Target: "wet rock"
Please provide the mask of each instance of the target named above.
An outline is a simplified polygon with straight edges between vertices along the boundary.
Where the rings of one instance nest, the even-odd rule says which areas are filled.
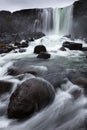
[[[82,50],[83,51],[87,51],[87,47],[83,47]]]
[[[13,50],[14,50],[14,47],[13,46],[8,44],[4,44],[0,43],[0,54],[4,53],[8,53]]]
[[[79,71],[75,69],[69,69],[71,70],[66,70],[66,75],[69,80],[74,84],[76,84],[76,81],[78,77],[81,77],[85,75],[83,74]]]
[[[72,35],[71,37],[71,34],[67,35],[65,35],[63,36],[71,39]]]
[[[14,45],[18,47],[20,47],[20,42],[15,42]]]
[[[17,79],[21,81],[32,78],[36,77],[32,74],[21,74],[17,76],[14,77]]]
[[[20,74],[16,67],[11,67],[9,68],[8,69],[8,74],[11,75],[16,76],[14,75],[19,75]]]
[[[35,39],[33,37],[29,37],[28,41],[29,40],[31,42],[33,42]]]
[[[26,52],[26,49],[20,48],[22,49],[19,49],[20,54],[21,53]]]
[[[82,50],[82,45],[83,44],[79,43],[70,42],[67,41],[63,43],[63,47],[67,48],[71,50]]]
[[[38,56],[36,57],[38,58],[45,59],[49,59],[51,56],[49,53],[45,52],[40,52]]]
[[[5,94],[3,93],[11,92],[11,90],[13,85],[14,84],[8,81],[0,80],[0,95]]]
[[[41,32],[35,32],[31,34],[31,38],[36,39],[37,39],[41,38],[45,36],[45,34]]]
[[[75,98],[73,99],[77,99],[81,96],[82,92],[80,88],[78,87],[74,88],[72,87],[69,91],[69,93]]]
[[[43,45],[37,45],[34,49],[34,53],[39,54],[41,52],[46,52],[47,51],[45,46]]]
[[[40,74],[43,74],[47,72],[47,67],[44,66],[29,66],[29,64],[27,62],[24,63],[24,62],[20,62],[20,63],[18,61],[17,66],[12,66],[12,67],[8,68],[8,73],[10,75],[16,76],[22,74],[28,73],[28,74],[38,75],[39,76]],[[22,63],[20,64],[20,63]],[[23,64],[22,64],[23,63]]]
[[[58,50],[65,51],[66,51],[65,47],[62,47]]]
[[[77,77],[75,81],[76,84],[81,86],[86,87],[87,85],[87,78],[83,77]]]
[[[53,87],[50,83],[45,80],[41,78],[32,78],[28,80],[27,80],[18,86],[18,87],[12,95],[10,99],[10,102],[8,106],[8,117],[11,118],[18,118],[20,119],[31,116],[31,115],[45,107],[50,103],[52,102],[55,96],[55,93]]]
[[[24,41],[26,42],[22,42],[21,45],[22,48],[28,47],[28,41]]]
[[[20,43],[21,42],[16,42],[13,44],[19,48],[23,48],[28,47],[28,41],[27,41]]]

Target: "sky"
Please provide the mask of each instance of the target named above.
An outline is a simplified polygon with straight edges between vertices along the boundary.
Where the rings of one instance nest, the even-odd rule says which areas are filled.
[[[71,4],[76,1],[78,0],[0,0],[0,10],[8,10],[14,12],[12,11],[23,9],[36,8],[40,8],[55,7],[62,7],[67,6]]]

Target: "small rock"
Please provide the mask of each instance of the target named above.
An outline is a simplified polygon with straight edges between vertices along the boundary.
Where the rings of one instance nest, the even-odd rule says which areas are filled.
[[[26,52],[26,49],[20,48],[22,49],[19,49],[20,54],[21,53]]]
[[[62,47],[58,50],[65,51],[66,51],[65,47]]]
[[[33,37],[29,37],[28,41],[29,40],[31,42],[33,42],[35,39]]]

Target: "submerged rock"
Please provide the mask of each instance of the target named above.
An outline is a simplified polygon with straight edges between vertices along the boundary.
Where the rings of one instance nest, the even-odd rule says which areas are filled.
[[[70,42],[67,41],[63,43],[63,47],[65,47],[71,50],[82,50],[82,45],[83,44],[79,43]]]
[[[26,49],[20,48],[19,51],[21,53],[26,52]]]
[[[58,50],[62,51],[66,51],[65,47],[62,47]]]
[[[40,54],[36,57],[38,58],[45,59],[49,59],[51,56],[49,53],[45,52],[40,52]]]
[[[41,52],[47,52],[46,47],[43,45],[37,45],[34,49],[34,53],[39,54]]]
[[[21,84],[20,84],[12,95],[10,99],[10,102],[8,106],[8,117],[11,118],[18,118],[20,119],[31,116],[31,115],[45,107],[50,103],[52,102],[55,96],[54,88],[53,87],[50,83],[45,80],[41,78],[33,78],[29,79],[25,81]]]
[[[82,94],[82,92],[80,88],[78,87],[74,88],[76,87],[72,87],[69,91],[69,92],[73,97],[74,99],[78,99]]]
[[[22,63],[21,61],[16,63],[18,64],[15,66],[15,65],[11,67],[8,68],[8,74],[11,75],[16,76],[22,74],[28,73],[29,74],[38,75],[42,74],[47,73],[47,69],[48,71],[47,67],[43,66],[32,66],[28,64],[30,63],[23,61]]]
[[[76,84],[87,88],[86,85],[87,87],[87,78],[83,77],[77,77],[75,81],[75,85]]]
[[[3,94],[11,91],[13,85],[14,84],[8,81],[0,80],[0,95],[2,95]]]
[[[87,47],[83,47],[82,50],[83,51],[87,51]]]

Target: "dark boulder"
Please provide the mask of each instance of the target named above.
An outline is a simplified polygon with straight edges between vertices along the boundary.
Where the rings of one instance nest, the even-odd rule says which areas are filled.
[[[14,45],[18,47],[20,47],[21,43],[20,45],[20,42],[15,42]]]
[[[47,52],[46,47],[43,45],[37,45],[34,49],[34,53],[39,54],[41,52]]]
[[[26,42],[22,42],[21,45],[22,48],[28,47],[28,41],[24,41]]]
[[[50,83],[45,80],[41,78],[33,78],[29,79],[25,81],[21,84],[20,84],[12,95],[10,99],[10,101],[8,107],[8,117],[11,118],[16,118],[20,119],[31,116],[31,115],[45,107],[50,103],[52,102],[55,96],[55,93],[53,87]]]
[[[63,47],[67,48],[71,50],[82,50],[82,45],[83,44],[79,43],[70,42],[67,41],[63,43]]]
[[[11,90],[13,85],[14,84],[8,81],[0,80],[0,95],[5,94],[3,93],[11,92]]]
[[[45,59],[49,59],[51,56],[49,53],[45,52],[40,52],[40,54],[38,54],[37,58]]]

